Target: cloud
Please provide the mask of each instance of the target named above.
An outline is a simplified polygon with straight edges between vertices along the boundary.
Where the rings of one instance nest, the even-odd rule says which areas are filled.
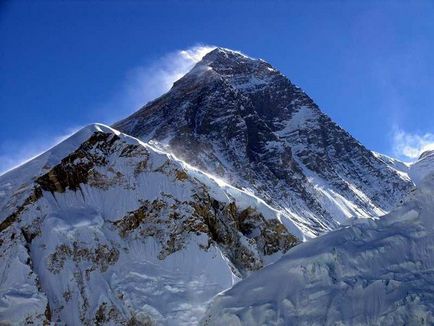
[[[393,133],[393,151],[395,155],[401,158],[406,159],[414,160],[418,158],[424,151],[430,150],[434,150],[434,134],[432,133],[419,134],[415,133],[410,133],[396,127]]]
[[[215,48],[215,46],[205,45],[197,45],[187,49],[175,51],[167,54],[149,65],[136,67],[127,72],[125,80],[118,93],[100,108],[99,112],[103,122],[110,124],[134,112],[150,101],[169,91],[175,81],[179,79],[189,71],[206,54]]]
[[[42,137],[34,137],[31,139],[23,141],[9,140],[5,140],[0,143],[0,175],[31,160],[69,137],[81,128],[68,128],[65,132],[59,135],[46,136]]]

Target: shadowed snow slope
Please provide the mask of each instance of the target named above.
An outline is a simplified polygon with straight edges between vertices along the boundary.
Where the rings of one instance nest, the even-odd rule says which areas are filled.
[[[215,295],[250,273],[277,259],[298,241],[291,232],[301,234],[286,218],[261,200],[201,172],[165,153],[160,152],[136,139],[103,125],[90,125],[32,161],[0,177],[0,324],[22,324],[51,322],[70,325],[112,324],[193,324],[201,317],[208,301]]]
[[[410,194],[403,204],[387,216],[375,221],[370,220],[325,235],[296,247],[276,263],[267,267],[251,276],[215,298],[202,322],[206,325],[379,325],[430,325],[434,323],[434,164],[424,171],[424,178],[418,181],[418,188]]]

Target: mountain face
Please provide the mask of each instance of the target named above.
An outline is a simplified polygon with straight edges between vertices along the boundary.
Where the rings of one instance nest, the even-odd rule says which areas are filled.
[[[287,213],[305,237],[312,237],[329,230],[335,229],[349,218],[358,217],[379,216],[390,210],[412,186],[407,176],[368,150],[326,116],[306,94],[265,61],[250,58],[230,50],[218,48],[209,53],[188,73],[174,84],[170,91],[127,118],[115,124],[115,128],[145,141],[152,141],[190,164],[219,177],[240,188],[248,188],[274,207]]]
[[[332,232],[302,244],[293,249],[280,260],[238,283],[234,287],[215,298],[202,321],[202,325],[407,325],[432,325],[434,321],[434,257],[432,253],[434,242],[434,172],[433,155],[428,153],[410,168],[410,175],[417,175],[417,187],[396,210],[376,221],[371,220]]]
[[[0,324],[47,324],[51,323],[72,325],[115,324],[143,325],[160,324],[177,325],[197,323],[208,301],[218,293],[228,288],[241,278],[277,259],[298,241],[280,221],[281,215],[261,200],[211,177],[139,140],[102,125],[91,125],[32,161],[0,177],[0,247]]]

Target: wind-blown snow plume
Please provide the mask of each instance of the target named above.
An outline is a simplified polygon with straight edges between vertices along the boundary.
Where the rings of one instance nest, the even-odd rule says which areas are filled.
[[[429,132],[424,134],[410,133],[398,128],[395,129],[393,136],[393,150],[395,155],[406,159],[415,160],[425,151],[434,149],[434,134]]]
[[[215,47],[201,45],[188,48],[190,49],[176,51],[168,54],[150,66],[146,67],[137,67],[132,73],[132,82],[129,91],[132,96],[132,100],[137,101],[137,105],[130,109],[133,110],[147,102],[161,95],[169,90],[174,82],[180,78],[190,70],[194,64],[201,60],[204,55],[212,50]]]
[[[101,113],[105,122],[112,123],[124,116],[133,112],[148,102],[158,97],[168,91],[172,86],[175,81],[179,79],[191,69],[204,55],[216,47],[215,46],[205,45],[197,45],[187,49],[175,51],[167,54],[151,64],[134,68],[127,73],[124,83],[119,93],[114,96],[110,101],[102,106]]]

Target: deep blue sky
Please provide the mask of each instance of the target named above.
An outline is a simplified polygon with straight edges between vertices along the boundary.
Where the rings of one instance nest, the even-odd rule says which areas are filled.
[[[370,149],[396,155],[397,130],[402,141],[418,145],[434,140],[434,1],[256,1],[212,1],[84,2],[2,1],[0,7],[0,171],[43,149],[59,137],[82,125],[93,122],[109,123],[135,110],[135,106],[127,109],[122,97],[128,96],[128,85],[132,72],[142,69],[145,73],[169,53],[199,44],[212,44],[239,50],[249,55],[265,59],[305,90],[327,114]]]

